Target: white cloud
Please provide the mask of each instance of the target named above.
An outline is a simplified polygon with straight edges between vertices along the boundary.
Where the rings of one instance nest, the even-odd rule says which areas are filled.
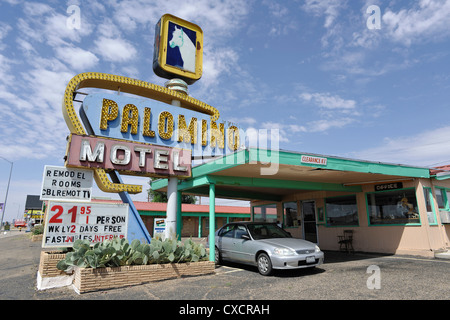
[[[408,46],[414,43],[425,41],[431,39],[441,39],[450,35],[450,28],[448,27],[450,12],[450,1],[444,0],[420,0],[417,5],[410,9],[403,9],[397,12],[388,9],[384,14],[382,18],[382,28],[387,28],[389,38],[394,41],[399,42]]]
[[[302,93],[299,97],[305,101],[311,101],[316,105],[322,108],[329,109],[342,109],[340,110],[349,109],[355,109],[357,103],[353,100],[346,100],[337,95],[332,95],[329,93]]]
[[[78,47],[72,47],[67,46],[63,47],[56,48],[56,54],[57,58],[58,58],[64,62],[68,63],[73,69],[78,70],[84,70],[89,69],[93,67],[97,64],[99,60],[96,55],[89,51],[82,49]]]
[[[129,41],[119,38],[113,39],[111,38],[101,37],[95,41],[95,51],[105,59],[105,60],[115,62],[123,62],[128,61],[132,59],[137,55],[137,51],[133,45]]]
[[[369,159],[377,161],[423,166],[431,166],[437,164],[450,164],[450,141],[448,138],[450,135],[450,126],[439,128],[417,133],[415,135],[398,137],[387,137],[383,139],[382,145],[352,153],[352,156],[363,159]]]
[[[349,118],[341,118],[339,119],[332,119],[334,120],[323,119],[315,121],[308,123],[308,132],[324,132],[330,130],[328,129],[337,128],[342,128],[356,121],[355,119]]]
[[[238,54],[233,49],[229,48],[220,48],[215,50],[210,50],[204,53],[203,58],[203,72],[201,85],[204,87],[209,87],[213,86],[217,84],[221,75],[228,74],[234,70],[238,70]]]
[[[304,6],[303,4],[303,9],[307,12],[311,13],[317,16],[325,16],[325,20],[324,25],[325,28],[330,28],[334,22],[337,18],[342,7],[346,6],[346,1],[338,0],[306,0]]]

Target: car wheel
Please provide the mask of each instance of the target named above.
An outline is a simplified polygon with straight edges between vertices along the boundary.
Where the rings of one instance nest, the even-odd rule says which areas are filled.
[[[218,248],[216,246],[215,248],[215,264],[220,264],[221,262],[222,261],[220,252]]]
[[[269,257],[266,253],[260,253],[262,254],[258,255],[257,261],[257,265],[259,273],[262,275],[267,276],[271,274],[273,269],[272,270],[272,265],[271,261]]]

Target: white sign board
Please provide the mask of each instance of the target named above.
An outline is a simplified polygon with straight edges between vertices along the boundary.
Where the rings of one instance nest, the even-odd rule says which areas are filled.
[[[75,240],[80,239],[88,239],[92,244],[106,240],[110,240],[115,237],[122,238],[127,238],[129,205],[125,204],[82,203],[56,202],[50,202],[47,211],[42,247],[72,247]]]
[[[320,157],[316,157],[304,155],[302,155],[301,158],[301,163],[313,164],[322,165],[327,165],[327,158]]]
[[[165,233],[165,229],[166,223],[165,219],[159,218],[154,218],[154,236],[157,234],[163,234]]]
[[[91,170],[78,169],[55,166],[45,166],[43,176],[40,200],[83,201],[90,201],[91,197],[93,180],[93,171]]]

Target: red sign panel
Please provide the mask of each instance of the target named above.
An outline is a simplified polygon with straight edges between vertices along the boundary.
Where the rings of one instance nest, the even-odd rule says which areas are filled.
[[[69,143],[66,164],[67,167],[100,168],[107,170],[116,170],[131,175],[155,177],[154,176],[168,177],[166,176],[191,177],[191,150],[152,145],[121,140],[78,135],[72,134]]]

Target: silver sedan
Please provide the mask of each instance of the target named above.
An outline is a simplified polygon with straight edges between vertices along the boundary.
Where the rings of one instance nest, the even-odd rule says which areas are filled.
[[[316,244],[305,240],[293,238],[290,234],[273,223],[251,222],[237,222],[227,224],[215,232],[215,256],[216,264],[220,263],[222,259],[235,262],[257,266],[260,274],[264,275],[268,275],[272,273],[273,269],[294,269],[312,267],[322,264],[324,259],[324,254]]]

